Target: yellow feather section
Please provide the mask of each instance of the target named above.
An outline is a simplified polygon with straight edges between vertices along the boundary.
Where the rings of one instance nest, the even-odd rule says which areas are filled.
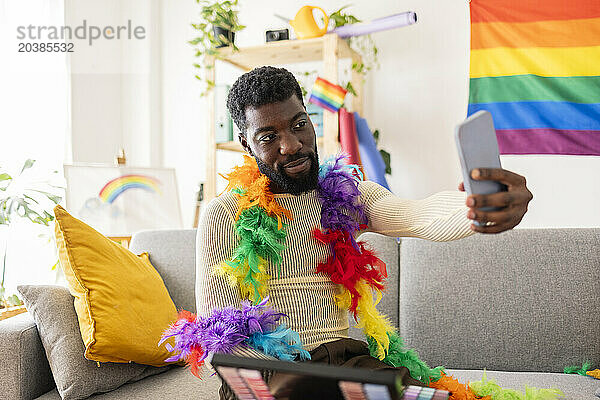
[[[600,369],[594,369],[596,370],[591,370],[586,372],[587,375],[597,379],[600,379]]]
[[[256,299],[256,293],[254,285],[248,280],[248,274],[250,269],[246,261],[243,267],[244,268],[234,267],[224,262],[214,267],[215,274],[226,277],[229,284],[233,287],[239,287],[240,293],[242,299],[248,299],[254,302],[263,298],[268,294],[268,283],[271,277],[266,271],[267,261],[260,257],[258,267],[260,272],[252,274],[254,281],[258,283],[258,292],[260,299]]]
[[[372,337],[377,343],[377,356],[380,360],[384,359],[389,348],[389,341],[388,332],[395,330],[385,315],[380,314],[375,307],[378,304],[382,297],[381,291],[375,289],[377,300],[373,299],[372,287],[366,281],[362,280],[357,283],[356,288],[360,295],[357,310],[358,323],[356,327],[362,329],[367,337]],[[339,307],[347,309],[351,306],[351,297],[350,293],[346,288],[342,286],[342,292],[336,296],[335,300]]]

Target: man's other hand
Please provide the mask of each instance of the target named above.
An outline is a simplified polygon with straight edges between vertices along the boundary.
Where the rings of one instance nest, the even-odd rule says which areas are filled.
[[[487,195],[477,194],[467,196],[466,204],[469,208],[467,216],[469,219],[480,222],[484,226],[478,226],[471,223],[471,229],[477,232],[484,233],[498,233],[511,229],[519,224],[527,210],[529,202],[532,200],[533,196],[526,186],[526,179],[522,176],[503,169],[478,168],[471,171],[471,177],[475,180],[491,180],[499,182],[503,184],[507,187],[507,191]],[[484,207],[496,207],[500,209],[496,211],[484,211],[480,209]],[[459,183],[459,190],[464,191],[464,182]]]

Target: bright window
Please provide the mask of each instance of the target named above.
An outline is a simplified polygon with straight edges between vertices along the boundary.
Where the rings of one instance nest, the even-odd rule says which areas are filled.
[[[62,164],[70,161],[70,95],[68,57],[64,52],[39,51],[41,41],[37,39],[37,27],[64,26],[64,0],[0,0],[0,51],[3,57],[0,66],[0,167],[14,177],[19,174],[20,168],[27,159],[36,159],[35,165],[27,174],[24,184],[47,179],[55,169],[62,177]],[[56,259],[52,242],[48,240],[51,229],[28,221],[20,221],[8,227],[0,224],[0,274],[4,247],[8,248],[6,277],[5,284],[8,294],[15,293],[17,284],[34,283],[55,283],[56,271],[50,270]],[[29,36],[30,25],[34,34]],[[38,51],[31,50],[37,46]]]

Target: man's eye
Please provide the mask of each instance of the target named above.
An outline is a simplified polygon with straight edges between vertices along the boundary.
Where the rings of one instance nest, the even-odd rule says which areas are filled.
[[[263,142],[267,142],[271,141],[275,138],[275,134],[274,133],[270,133],[270,134],[265,135],[260,138],[260,141]]]
[[[294,129],[300,129],[306,126],[307,122],[306,120],[302,120],[298,122],[294,127]]]

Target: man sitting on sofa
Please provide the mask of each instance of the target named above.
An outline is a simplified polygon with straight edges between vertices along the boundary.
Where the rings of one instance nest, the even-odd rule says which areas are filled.
[[[254,158],[260,172],[268,178],[268,186],[277,204],[290,212],[292,219],[285,220],[286,237],[279,267],[269,262],[265,272],[271,276],[268,286],[270,303],[274,309],[287,315],[282,321],[299,334],[305,349],[310,352],[312,361],[375,369],[391,368],[387,364],[371,356],[366,343],[348,338],[348,311],[340,307],[335,298],[340,285],[334,284],[330,276],[315,269],[332,255],[332,245],[314,237],[314,228],[322,229],[324,203],[319,188],[320,177],[315,132],[304,105],[301,90],[293,75],[283,68],[260,67],[240,76],[231,89],[227,104],[232,117],[240,131],[239,140],[248,154]],[[475,232],[496,233],[511,229],[520,222],[532,197],[522,176],[502,169],[481,169],[471,172],[474,179],[499,181],[508,187],[508,191],[496,194],[467,196],[460,192],[442,192],[418,201],[400,199],[376,183],[364,180],[357,183],[358,201],[363,207],[367,221],[352,233],[351,243],[355,244],[353,237],[366,230],[394,237],[415,237],[437,241],[447,241],[467,237]],[[236,232],[236,218],[238,214],[238,193],[228,192],[211,201],[203,214],[198,230],[196,299],[198,314],[205,315],[217,308],[241,304],[241,290],[231,285],[228,277],[214,272],[215,268],[232,258],[240,240]],[[229,388],[221,387],[221,398],[232,398]],[[499,207],[499,211],[485,212],[479,208],[489,206]],[[404,383],[419,384],[402,371],[405,375]],[[256,351],[245,355],[260,357]],[[483,226],[474,225],[473,221],[483,222]],[[464,192],[463,184],[458,188]]]

